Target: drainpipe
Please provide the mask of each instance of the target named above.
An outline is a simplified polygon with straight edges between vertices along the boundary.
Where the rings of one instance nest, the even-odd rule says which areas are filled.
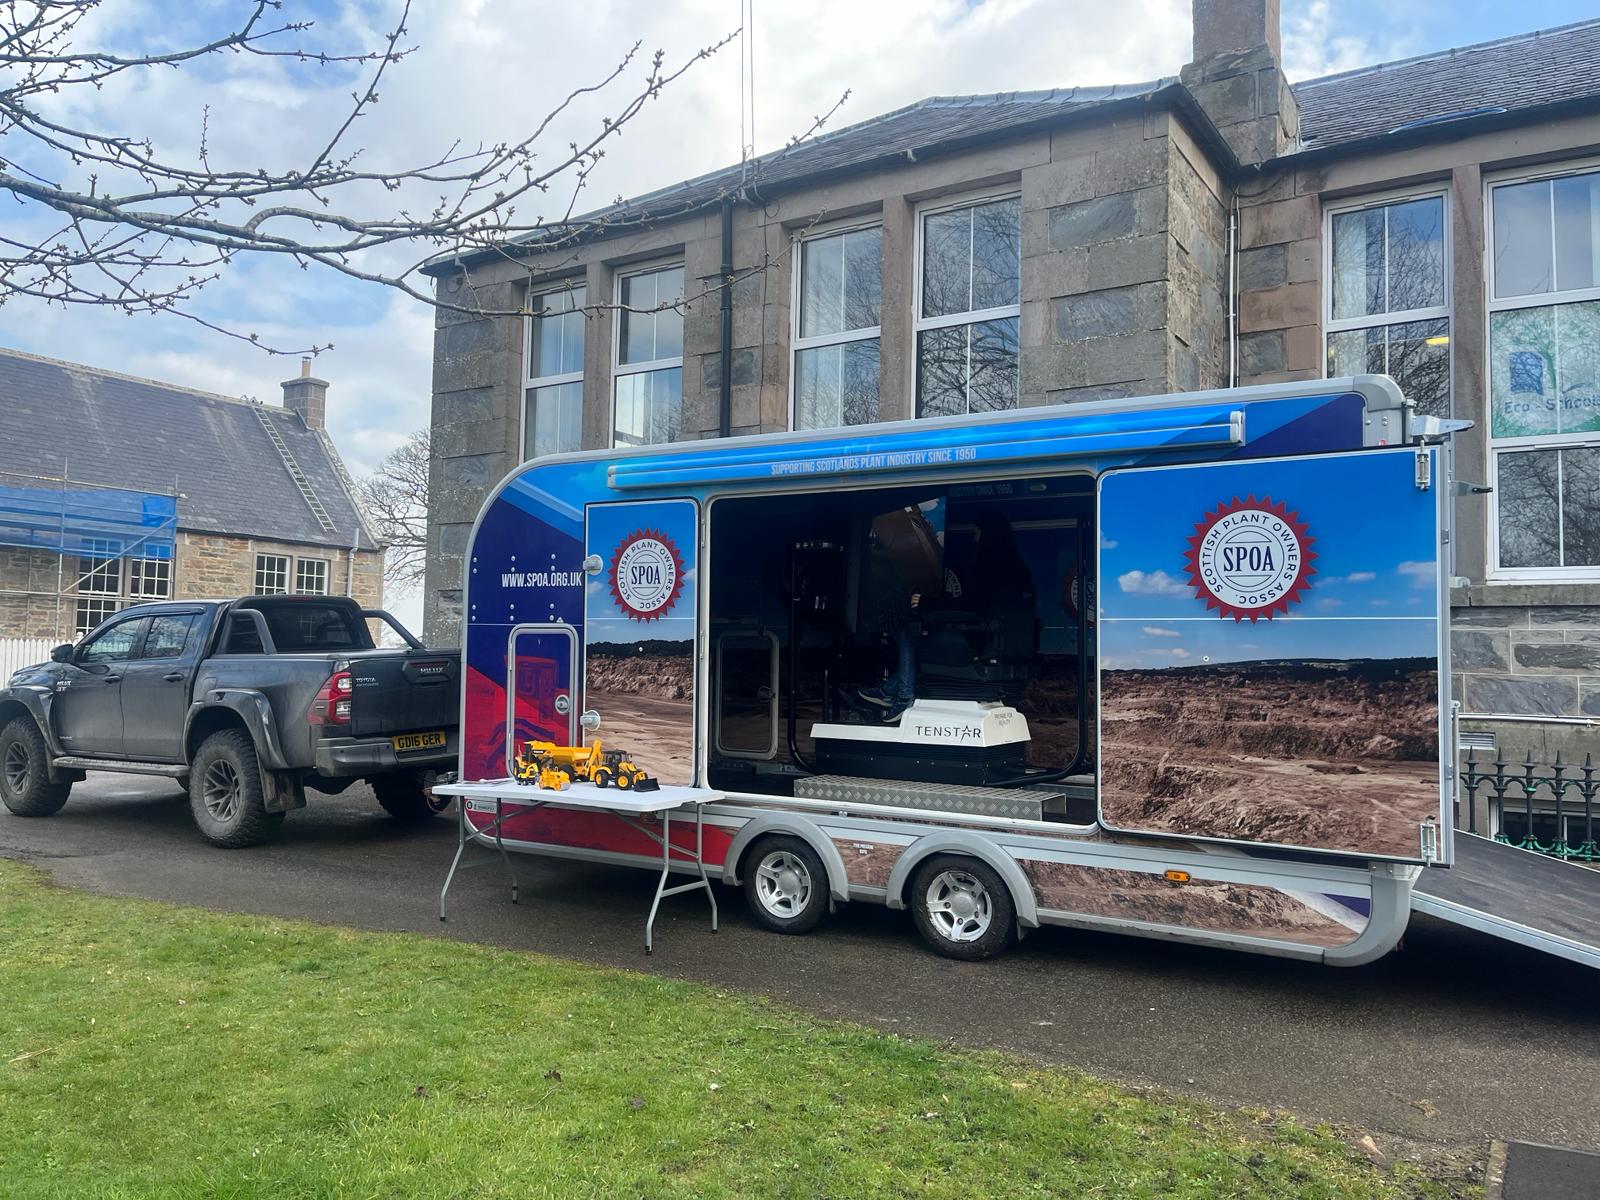
[[[354,534],[347,566],[347,582],[346,597],[353,597],[354,570],[360,538],[360,527],[358,523]]]
[[[719,366],[719,434],[725,438],[731,435],[731,412],[733,317],[733,204],[731,196],[725,196],[721,203],[721,284],[720,307],[721,320]]]
[[[1228,266],[1228,351],[1229,355],[1228,388],[1238,387],[1238,302],[1237,283],[1238,229],[1238,205],[1236,196],[1229,212],[1227,256]]]

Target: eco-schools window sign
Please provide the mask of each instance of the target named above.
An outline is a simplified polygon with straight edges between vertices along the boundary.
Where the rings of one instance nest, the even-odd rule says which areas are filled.
[[[689,499],[588,505],[586,512],[586,552],[599,559],[600,569],[587,580],[585,606],[585,704],[600,715],[601,725],[596,734],[606,746],[627,749],[638,764],[665,783],[691,783],[693,771],[697,505]]]
[[[1491,317],[1490,375],[1492,436],[1506,438],[1600,430],[1600,301],[1495,312]]]

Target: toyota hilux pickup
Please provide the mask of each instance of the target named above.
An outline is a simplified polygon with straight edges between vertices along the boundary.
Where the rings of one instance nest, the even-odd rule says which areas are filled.
[[[62,809],[72,786],[92,770],[166,776],[187,787],[195,824],[212,843],[229,849],[270,839],[288,811],[305,806],[307,791],[337,794],[361,779],[369,782],[380,806],[400,821],[424,820],[449,802],[432,796],[431,783],[456,761],[459,694],[457,652],[427,649],[388,614],[342,597],[266,595],[227,601],[181,601],[140,604],[123,609],[75,643],[56,647],[49,662],[17,670],[0,693],[0,801],[18,816],[47,816]],[[406,641],[404,648],[377,648],[368,621],[387,623]]]

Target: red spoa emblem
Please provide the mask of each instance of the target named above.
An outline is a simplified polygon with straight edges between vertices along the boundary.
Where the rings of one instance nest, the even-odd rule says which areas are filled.
[[[1209,610],[1216,610],[1220,618],[1255,621],[1288,612],[1289,606],[1300,601],[1315,571],[1311,564],[1318,556],[1311,548],[1316,539],[1309,535],[1307,525],[1283,503],[1250,495],[1241,501],[1237,496],[1206,514],[1188,540],[1185,562],[1189,582]]]
[[[660,619],[672,609],[682,591],[683,565],[681,556],[673,541],[661,531],[646,529],[631,533],[620,542],[613,554],[609,574],[610,592],[619,609],[630,618],[644,622]]]

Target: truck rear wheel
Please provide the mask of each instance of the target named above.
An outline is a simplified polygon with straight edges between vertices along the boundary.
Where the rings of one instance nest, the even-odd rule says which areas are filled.
[[[49,816],[60,810],[68,798],[71,783],[51,783],[49,776],[49,751],[42,734],[31,717],[18,715],[0,730],[0,799],[11,812],[20,816]]]
[[[368,780],[380,805],[394,819],[408,823],[422,821],[445,811],[449,807],[450,797],[433,795],[430,785],[434,777],[433,771],[406,771],[375,776]]]
[[[267,812],[257,754],[251,737],[243,729],[224,729],[207,737],[191,762],[189,787],[191,812],[197,828],[212,844],[222,848],[243,848],[269,840],[283,822],[284,812]]]
[[[919,933],[932,948],[945,957],[971,961],[989,958],[1005,950],[1014,936],[1016,921],[1015,905],[1006,883],[991,866],[975,858],[956,855],[936,855],[918,867],[912,878],[907,899]]]

